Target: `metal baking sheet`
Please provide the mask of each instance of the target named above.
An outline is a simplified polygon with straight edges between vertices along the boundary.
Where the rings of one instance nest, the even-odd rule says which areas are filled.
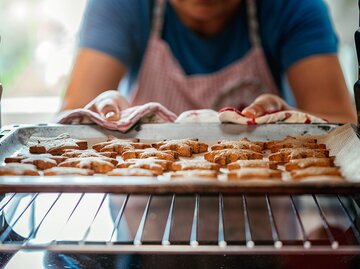
[[[159,193],[163,194],[172,193],[267,193],[358,193],[360,184],[355,181],[290,182],[276,181],[269,181],[259,184],[255,181],[199,181],[193,180],[185,181],[158,181],[153,178],[137,177],[109,177],[100,175],[89,177],[44,177],[8,176],[0,177],[0,192],[59,192],[100,192],[123,193]],[[148,124],[137,126],[125,134],[107,130],[95,125],[35,125],[10,126],[2,128],[0,135],[0,163],[5,158],[25,149],[26,145],[31,137],[53,137],[67,132],[72,137],[96,142],[103,141],[110,135],[122,138],[137,137],[141,139],[148,140],[176,139],[194,137],[204,141],[215,141],[219,139],[237,139],[241,137],[247,137],[252,140],[258,140],[263,141],[267,140],[280,139],[288,135],[323,135],[336,128],[337,124],[271,124],[255,126],[246,126],[230,124],[214,124],[205,123],[201,124]]]

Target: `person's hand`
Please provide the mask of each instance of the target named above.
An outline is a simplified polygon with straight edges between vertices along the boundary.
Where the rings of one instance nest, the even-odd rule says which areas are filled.
[[[275,95],[271,94],[262,94],[254,100],[252,104],[249,105],[249,106],[242,110],[242,114],[247,117],[250,118],[256,118],[264,115],[265,114],[277,111],[288,110],[292,109],[283,99]]]
[[[117,91],[113,90],[109,90],[102,93],[95,98],[88,104],[84,108],[91,110],[100,114],[105,120],[112,121],[116,121],[120,119],[120,111],[129,107],[130,106],[127,100]]]

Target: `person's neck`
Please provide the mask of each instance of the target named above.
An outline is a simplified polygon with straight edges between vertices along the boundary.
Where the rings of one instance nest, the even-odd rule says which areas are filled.
[[[177,13],[184,25],[185,25],[194,32],[195,32],[202,36],[209,37],[213,36],[220,32],[226,25],[229,20],[229,18],[224,18],[208,21],[201,21],[193,20],[179,13]]]
[[[238,10],[238,9],[232,11],[232,13],[227,16],[220,17],[216,17],[216,18],[204,21],[202,20],[197,20],[189,16],[184,12],[183,13],[181,9],[176,8],[176,6],[172,5],[177,15],[185,26],[202,36],[209,37],[213,36],[220,32],[220,31],[224,29],[228,23],[233,17]]]

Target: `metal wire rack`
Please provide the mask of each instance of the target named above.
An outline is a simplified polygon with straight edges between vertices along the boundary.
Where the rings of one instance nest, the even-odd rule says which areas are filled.
[[[0,211],[2,222],[2,230],[0,234],[0,251],[16,251],[21,249],[40,250],[48,250],[61,252],[112,253],[169,253],[214,254],[225,253],[230,254],[273,253],[317,253],[326,254],[333,253],[360,254],[360,235],[358,226],[359,208],[355,197],[334,195],[249,195],[245,194],[233,195],[204,195],[200,194],[188,195],[139,195],[100,193],[13,193],[4,195],[0,203]]]

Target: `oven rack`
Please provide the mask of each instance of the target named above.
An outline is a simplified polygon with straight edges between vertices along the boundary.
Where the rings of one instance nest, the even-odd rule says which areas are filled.
[[[335,195],[249,195],[244,193],[237,195],[203,195],[199,194],[189,195],[140,195],[100,193],[12,193],[4,196],[0,203],[0,211],[3,229],[0,233],[0,251],[13,252],[20,250],[46,250],[65,253],[73,252],[80,253],[129,253],[148,254],[152,253],[181,254],[330,254],[360,254],[359,214],[360,210],[355,197]],[[115,204],[117,209],[108,209]]]

